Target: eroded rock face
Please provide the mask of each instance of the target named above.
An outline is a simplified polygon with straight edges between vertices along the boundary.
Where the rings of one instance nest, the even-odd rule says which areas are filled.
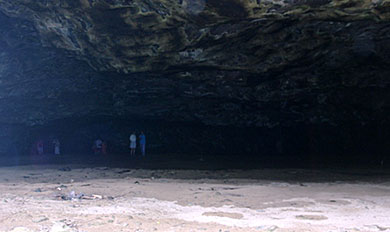
[[[42,124],[62,118],[104,116],[152,118],[175,121],[196,121],[212,125],[226,125],[268,127],[301,123],[324,123],[337,125],[349,122],[364,124],[375,122],[381,124],[388,123],[390,71],[390,1],[345,0],[337,1],[314,0],[276,1],[238,0],[137,0],[133,1],[121,0],[110,1],[96,0],[49,1],[43,0],[0,0],[0,102],[0,119],[2,123],[14,123],[28,125]]]

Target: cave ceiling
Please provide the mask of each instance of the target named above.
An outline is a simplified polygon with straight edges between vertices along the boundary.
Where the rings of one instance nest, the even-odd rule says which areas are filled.
[[[116,118],[148,118],[172,121],[199,122],[211,125],[226,125],[268,127],[301,123],[322,123],[337,125],[347,122],[365,124],[373,122],[388,123],[390,110],[390,0],[293,0],[289,1],[267,0],[38,0],[0,0],[0,123],[31,125],[41,125],[55,120],[104,116]]]

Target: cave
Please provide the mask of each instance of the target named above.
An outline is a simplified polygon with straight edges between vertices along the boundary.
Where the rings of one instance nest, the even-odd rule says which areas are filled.
[[[0,231],[224,231],[390,231],[390,217],[387,212],[390,208],[390,68],[390,0],[131,0],[0,0]],[[142,142],[141,131],[145,134],[146,144]],[[137,142],[130,141],[133,133]]]

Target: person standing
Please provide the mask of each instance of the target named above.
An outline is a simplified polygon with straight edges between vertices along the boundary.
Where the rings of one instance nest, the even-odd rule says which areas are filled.
[[[60,155],[60,143],[58,139],[54,139],[53,141],[54,149],[54,154],[56,155]]]
[[[39,140],[37,143],[37,151],[38,155],[43,155],[44,151],[44,145],[42,140]]]
[[[135,155],[136,145],[136,139],[137,139],[134,131],[130,136],[129,138],[130,142],[131,155]]]
[[[146,142],[146,138],[143,132],[141,130],[141,133],[139,137],[139,142],[142,156],[145,156],[145,150]]]
[[[102,146],[102,154],[105,155],[107,154],[107,142],[105,141],[103,141]]]
[[[102,141],[100,138],[100,137],[96,140],[95,141],[93,146],[93,150],[95,154],[99,154],[101,153],[102,145],[103,142]]]

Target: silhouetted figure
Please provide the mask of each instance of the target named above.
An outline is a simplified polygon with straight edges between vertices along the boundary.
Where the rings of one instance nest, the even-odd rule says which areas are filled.
[[[107,154],[107,142],[105,141],[103,141],[101,151],[102,154],[105,155]]]
[[[103,142],[99,137],[97,140],[96,139],[92,148],[94,152],[94,154],[98,154],[101,153],[102,149],[102,146]]]
[[[141,134],[139,136],[139,142],[142,156],[145,156],[146,138],[143,132],[141,132]]]
[[[54,154],[56,155],[60,155],[60,143],[58,139],[54,139],[53,141],[54,149]]]
[[[136,139],[137,139],[134,131],[130,136],[129,138],[130,142],[130,147],[131,153],[129,154],[134,155],[135,155],[136,145]]]
[[[44,153],[44,145],[42,140],[39,140],[37,143],[37,154],[39,155],[43,155]]]

